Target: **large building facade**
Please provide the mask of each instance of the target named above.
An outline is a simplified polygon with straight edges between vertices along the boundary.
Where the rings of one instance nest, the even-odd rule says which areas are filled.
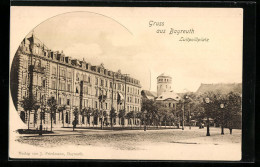
[[[108,115],[105,119],[106,123],[111,124],[109,113],[113,107],[118,115],[119,110],[125,109],[126,113],[132,111],[137,112],[141,110],[141,88],[140,81],[129,76],[121,74],[121,71],[114,72],[105,68],[103,64],[95,66],[84,60],[74,59],[64,54],[63,52],[53,51],[49,49],[38,39],[32,34],[32,36],[23,40],[14,58],[11,70],[11,92],[14,104],[20,116],[24,122],[28,122],[28,115],[21,105],[23,98],[31,95],[37,99],[39,103],[46,105],[48,99],[54,97],[57,102],[57,107],[61,106],[65,107],[64,111],[58,112],[53,116],[54,124],[60,124],[71,125],[74,119],[73,111],[77,107],[79,111],[77,124],[87,124],[100,125],[100,118],[92,116],[89,118],[80,113],[84,108],[107,111]],[[40,108],[36,111],[32,111],[30,117],[30,123],[35,123],[35,117],[37,118],[36,123],[38,124],[40,120],[38,115],[41,110]],[[122,122],[116,117],[113,122],[114,125],[122,124],[126,124],[130,121],[126,120]],[[49,123],[51,118],[49,113],[45,111],[44,119],[44,123]],[[101,96],[106,98],[105,102],[100,102],[99,97]]]

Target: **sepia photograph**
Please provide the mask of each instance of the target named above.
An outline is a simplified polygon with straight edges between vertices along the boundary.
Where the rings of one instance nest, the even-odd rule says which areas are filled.
[[[10,11],[10,48],[9,123],[9,157],[21,159],[60,159],[129,160],[189,160],[240,161],[242,154],[242,91],[243,39],[243,8],[228,8],[126,7],[51,7],[29,6],[11,6]]]

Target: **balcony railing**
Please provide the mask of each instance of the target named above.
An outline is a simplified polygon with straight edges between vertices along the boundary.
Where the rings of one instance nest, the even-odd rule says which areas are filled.
[[[45,67],[34,66],[30,66],[31,70],[34,72],[41,73],[45,73]]]

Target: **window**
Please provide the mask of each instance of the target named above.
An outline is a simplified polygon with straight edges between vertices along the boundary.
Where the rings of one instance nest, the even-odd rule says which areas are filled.
[[[65,83],[60,83],[59,89],[62,90],[66,89],[65,88],[65,85],[62,85]]]
[[[71,84],[69,82],[67,85],[67,91],[70,92],[71,90]]]
[[[26,84],[26,75],[27,74],[23,73],[23,84]]]
[[[70,105],[70,99],[67,99],[67,105]]]
[[[44,79],[42,82],[42,87],[45,87],[46,85],[46,81]]]
[[[106,110],[107,108],[108,110],[107,106],[108,107],[107,103],[105,103]]]
[[[91,80],[90,76],[88,76],[88,77],[88,81],[90,84]]]
[[[28,60],[24,59],[23,66],[25,69],[27,66],[27,61]]]
[[[108,81],[106,79],[105,81],[105,87],[109,86],[108,85]]]
[[[40,86],[42,85],[42,81],[40,76],[37,76],[37,85]]]
[[[79,93],[79,90],[77,85],[76,88],[76,93]]]
[[[98,85],[98,78],[96,78],[95,85]]]
[[[110,82],[110,88],[112,88],[112,82]]]
[[[118,90],[121,90],[121,85],[122,84],[118,83]]]
[[[72,77],[71,72],[68,72],[68,78],[71,79]]]
[[[95,107],[98,108],[98,104],[96,100],[95,103]]]
[[[171,103],[169,103],[169,107],[171,107]]]
[[[124,91],[124,85],[122,88],[122,91]]]
[[[64,77],[65,75],[65,70],[63,69],[61,69],[61,76]]]
[[[52,83],[51,87],[52,89],[56,89],[56,81],[53,80]]]
[[[97,98],[98,94],[98,89],[96,87],[96,93],[95,95]]]
[[[102,78],[101,81],[100,86],[104,86],[104,80]]]
[[[128,94],[130,91],[129,90],[129,86],[128,89]]]
[[[26,91],[24,91],[26,90],[22,91],[22,97],[26,97]]]
[[[56,75],[56,67],[52,67],[52,74],[55,75]]]

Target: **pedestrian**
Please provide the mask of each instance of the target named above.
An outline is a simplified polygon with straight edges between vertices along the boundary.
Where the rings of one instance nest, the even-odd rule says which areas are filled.
[[[230,126],[229,131],[230,129],[230,134],[232,134],[232,128]]]
[[[228,122],[229,126],[230,134],[232,134],[233,124],[231,121]]]
[[[76,121],[74,119],[72,123],[73,125],[73,132],[76,127]]]

